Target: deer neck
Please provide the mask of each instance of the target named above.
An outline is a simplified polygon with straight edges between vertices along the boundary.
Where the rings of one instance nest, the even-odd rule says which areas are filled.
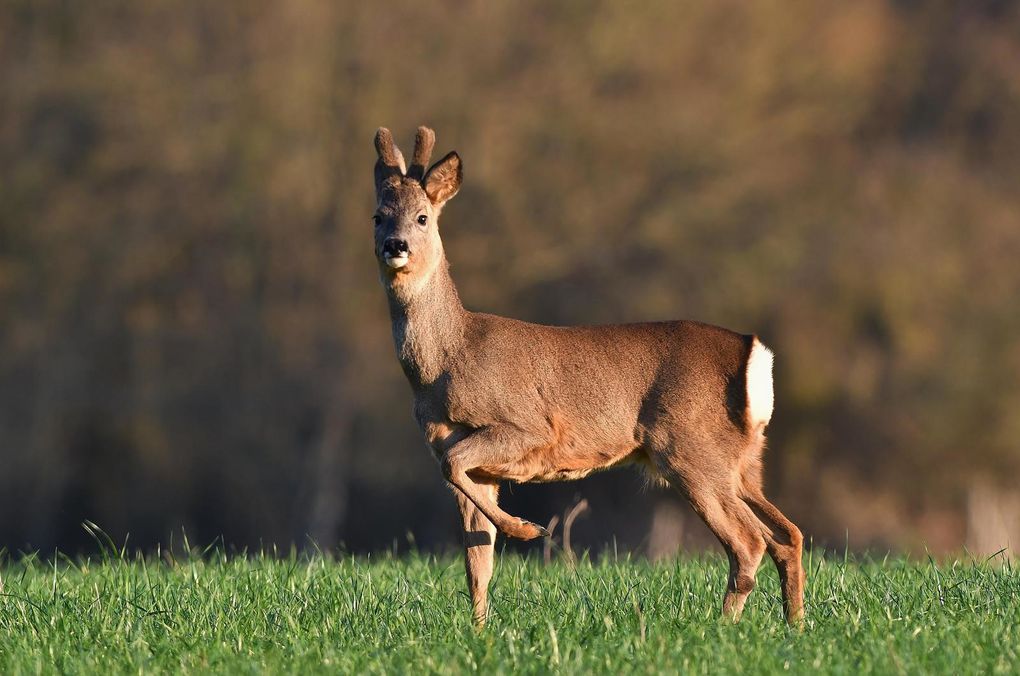
[[[412,288],[388,285],[387,290],[394,340],[398,357],[411,384],[416,388],[432,384],[440,377],[463,343],[465,318],[466,313],[449,272],[448,263],[444,254],[426,279]]]

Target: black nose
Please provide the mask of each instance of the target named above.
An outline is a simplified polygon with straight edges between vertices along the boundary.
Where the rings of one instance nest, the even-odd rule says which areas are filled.
[[[397,238],[388,238],[384,241],[383,248],[383,253],[392,256],[399,256],[409,252],[407,241]]]

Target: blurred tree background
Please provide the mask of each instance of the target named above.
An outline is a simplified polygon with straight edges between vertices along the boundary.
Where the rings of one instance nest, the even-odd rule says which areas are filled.
[[[416,124],[437,129],[437,154],[456,148],[465,160],[466,186],[443,214],[444,241],[466,306],[549,324],[694,318],[761,335],[777,352],[777,406],[767,458],[769,494],[818,544],[912,551],[995,550],[1020,539],[1020,10],[1011,2],[617,2],[262,2],[5,0],[0,16],[0,546],[77,551],[90,543],[79,523],[93,519],[118,540],[150,547],[184,528],[194,542],[338,546],[361,552],[408,545],[440,550],[458,542],[454,504],[410,416],[410,394],[397,363],[371,248],[373,130],[389,125],[407,150]],[[575,543],[662,555],[711,541],[682,504],[626,470],[571,484],[517,487],[504,493],[512,511],[543,523],[584,495],[593,509],[575,528]]]

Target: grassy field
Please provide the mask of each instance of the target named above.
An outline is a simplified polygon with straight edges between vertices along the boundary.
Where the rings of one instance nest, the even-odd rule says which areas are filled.
[[[44,562],[34,557],[6,560],[0,568],[0,673],[193,671],[228,673],[261,672],[586,672],[749,672],[1010,673],[1020,672],[1020,572],[1007,565],[809,558],[808,619],[803,631],[790,630],[782,621],[774,568],[764,565],[742,621],[734,626],[717,619],[726,565],[720,556],[655,563],[633,560],[582,562],[575,568],[507,555],[499,560],[493,587],[493,617],[485,631],[471,629],[461,561],[414,556],[404,559],[229,557],[214,553],[177,562],[116,556],[101,560]]]

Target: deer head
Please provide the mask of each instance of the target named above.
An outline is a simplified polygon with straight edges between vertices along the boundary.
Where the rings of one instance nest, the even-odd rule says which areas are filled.
[[[433,149],[435,136],[431,129],[423,126],[418,128],[411,166],[406,170],[403,156],[395,145],[390,131],[384,127],[378,130],[375,139],[378,158],[375,168],[377,207],[373,218],[375,225],[375,251],[384,285],[403,294],[412,293],[429,279],[436,268],[444,259],[443,248],[438,229],[438,218],[444,204],[456,194],[462,181],[462,164],[456,152],[451,152],[426,170]]]

